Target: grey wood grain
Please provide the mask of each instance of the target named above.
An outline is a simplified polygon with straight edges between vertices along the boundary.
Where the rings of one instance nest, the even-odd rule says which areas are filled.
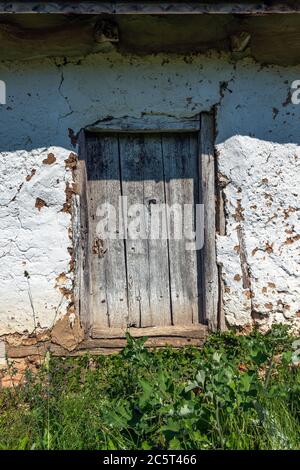
[[[182,209],[185,204],[189,204],[194,210],[190,213],[192,223],[191,228],[195,228],[195,221],[194,204],[199,202],[198,173],[198,143],[197,134],[189,134],[175,135],[162,135],[162,145],[164,165],[164,173],[166,200],[167,205],[171,207],[175,204],[179,204]],[[172,218],[169,227],[169,260],[172,312],[173,325],[186,325],[199,322],[199,306],[197,252],[194,250],[188,250],[185,230],[187,227],[186,221],[183,216],[181,227],[182,225],[182,230],[181,239],[177,239],[180,235],[175,232],[176,228],[172,222]]]
[[[99,231],[99,222],[101,217],[105,217],[105,210],[102,214],[98,212],[102,204],[108,203],[112,205],[117,213],[119,206],[119,198],[121,194],[118,140],[116,135],[104,135],[99,138],[95,137],[89,138],[87,143],[88,163],[87,171],[88,175],[89,235],[89,250],[91,262],[90,264],[92,283],[91,301],[92,317],[93,326],[121,327],[128,324],[128,306],[124,241],[118,237],[118,224],[116,230],[111,235],[116,238],[107,237]],[[108,220],[113,221],[111,213]]]
[[[119,139],[120,145],[120,153],[122,188],[123,196],[127,197],[128,209],[134,204],[142,204],[144,208],[140,213],[133,211],[128,213],[128,222],[126,246],[129,311],[129,318],[130,324],[141,327],[148,326],[171,325],[167,240],[151,239],[152,209],[154,205],[164,203],[163,171],[160,138],[158,134],[132,134],[130,135],[120,135]],[[131,229],[137,220],[136,215],[140,217],[143,229],[138,233],[134,234]]]
[[[214,122],[213,115],[208,113],[201,114],[201,149],[200,153],[201,165],[201,186],[205,217],[205,241],[203,253],[204,275],[204,303],[205,317],[211,330],[217,329],[218,325],[218,304],[219,296],[218,273],[216,254],[216,210],[215,181],[214,135]]]
[[[78,252],[74,254],[76,263],[75,268],[75,290],[74,294],[75,308],[80,315],[80,320],[86,333],[88,333],[91,323],[90,294],[90,276],[91,272],[90,267],[90,262],[88,248],[88,240],[89,210],[87,200],[87,183],[86,160],[87,155],[86,148],[86,137],[84,132],[82,131],[79,136],[78,142],[79,148],[79,159],[75,175],[75,179],[78,189],[79,197],[78,218],[77,222],[79,231],[77,245]]]
[[[112,118],[97,122],[90,127],[85,129],[92,132],[126,132],[130,131],[135,133],[140,132],[144,133],[147,132],[152,132],[157,133],[158,131],[165,132],[175,132],[200,131],[200,123],[199,114],[190,118],[185,118],[177,119],[176,117],[155,115],[148,115],[141,118],[126,116],[119,118]]]

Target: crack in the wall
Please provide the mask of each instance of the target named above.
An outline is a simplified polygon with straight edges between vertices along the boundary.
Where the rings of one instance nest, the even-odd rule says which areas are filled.
[[[0,204],[0,207],[8,207],[11,203],[15,202],[15,201],[21,190],[24,184],[24,182],[22,182],[19,186],[15,194],[8,202],[4,204]]]
[[[239,242],[239,254],[240,258],[242,275],[243,281],[243,288],[245,289],[249,289],[251,292],[251,280],[249,268],[247,260],[245,241],[244,229],[240,224],[237,228],[237,234]]]
[[[254,312],[253,299],[254,294],[253,293],[251,275],[250,268],[248,263],[246,247],[245,240],[245,235],[243,226],[240,224],[237,228],[237,235],[239,243],[239,252],[241,268],[242,276],[243,289],[247,292],[247,296],[249,300],[250,304],[250,313],[253,319]]]
[[[70,102],[68,96],[64,95],[62,91],[62,89],[65,79],[63,67],[67,65],[68,63],[67,59],[65,58],[64,57],[64,62],[61,64],[59,64],[55,61],[54,60],[55,65],[58,69],[60,72],[60,80],[58,88],[58,92],[61,97],[63,98],[67,105],[69,109],[69,111],[64,114],[59,116],[58,119],[58,124],[63,119],[70,116],[74,113]]]

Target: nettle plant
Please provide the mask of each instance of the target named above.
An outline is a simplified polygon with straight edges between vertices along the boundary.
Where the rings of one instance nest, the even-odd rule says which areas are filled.
[[[232,334],[212,336],[203,352],[193,352],[191,361],[186,370],[186,375],[184,379],[175,365],[170,372],[167,366],[166,357],[168,350],[161,354],[161,361],[153,360],[153,355],[143,347],[144,340],[136,341],[129,337],[123,355],[132,365],[132,379],[136,384],[138,391],[136,400],[128,402],[109,415],[112,426],[122,430],[128,430],[135,435],[142,448],[164,447],[172,449],[181,448],[191,449],[198,448],[240,448],[251,447],[248,434],[255,433],[259,439],[259,432],[266,433],[266,439],[275,448],[288,448],[291,444],[280,427],[278,420],[270,410],[268,404],[272,402],[288,400],[291,390],[280,381],[273,379],[292,367],[295,359],[294,350],[297,342],[293,344],[284,327],[276,327],[267,337],[256,333],[251,337],[238,337]],[[180,352],[169,351],[170,356],[181,361]],[[142,377],[139,367],[148,369],[147,377]],[[188,380],[188,372],[195,374],[192,380]]]
[[[255,332],[248,336],[239,336],[232,332],[212,334],[202,349],[187,347],[178,350],[166,347],[150,350],[145,347],[146,338],[136,339],[127,334],[127,345],[121,353],[110,356],[85,356],[78,358],[54,358],[49,354],[37,374],[27,374],[27,379],[21,387],[0,392],[0,447],[6,448],[81,449],[298,449],[300,440],[300,410],[299,397],[300,387],[299,346],[300,340],[289,335],[286,327],[277,326],[266,335]]]

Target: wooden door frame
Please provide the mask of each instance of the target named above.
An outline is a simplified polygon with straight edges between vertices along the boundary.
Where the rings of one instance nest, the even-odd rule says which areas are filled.
[[[218,327],[219,282],[216,252],[216,205],[214,139],[214,113],[202,113],[190,118],[177,118],[169,116],[148,115],[141,118],[124,117],[107,119],[99,122],[82,130],[79,135],[79,160],[76,175],[76,182],[79,196],[77,200],[74,226],[75,236],[74,244],[76,269],[75,278],[75,307],[80,316],[81,322],[86,332],[87,337],[109,344],[114,348],[124,342],[124,330],[115,328],[107,329],[91,328],[89,301],[91,283],[89,277],[89,244],[87,190],[86,151],[86,133],[104,133],[172,132],[198,132],[200,166],[199,185],[201,200],[204,205],[204,215],[205,219],[204,236],[205,240],[204,247],[201,253],[201,265],[206,267],[201,273],[202,280],[203,311],[207,326],[201,324],[183,327],[174,326],[166,327],[140,328],[130,328],[130,333],[134,336],[146,336],[152,339],[152,343],[160,345],[169,341],[174,345],[180,345],[187,341],[191,344],[197,343],[207,329],[215,331]]]

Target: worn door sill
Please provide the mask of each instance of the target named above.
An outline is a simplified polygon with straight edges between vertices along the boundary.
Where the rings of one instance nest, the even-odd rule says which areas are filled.
[[[167,345],[178,347],[189,345],[201,346],[208,335],[208,328],[206,325],[198,324],[197,325],[181,326],[168,326],[150,327],[138,328],[134,327],[124,328],[108,328],[104,329],[100,327],[92,327],[90,334],[90,342],[94,341],[103,347],[121,348],[126,345],[126,332],[130,333],[131,336],[135,338],[147,337],[146,346],[151,347],[161,347]]]

